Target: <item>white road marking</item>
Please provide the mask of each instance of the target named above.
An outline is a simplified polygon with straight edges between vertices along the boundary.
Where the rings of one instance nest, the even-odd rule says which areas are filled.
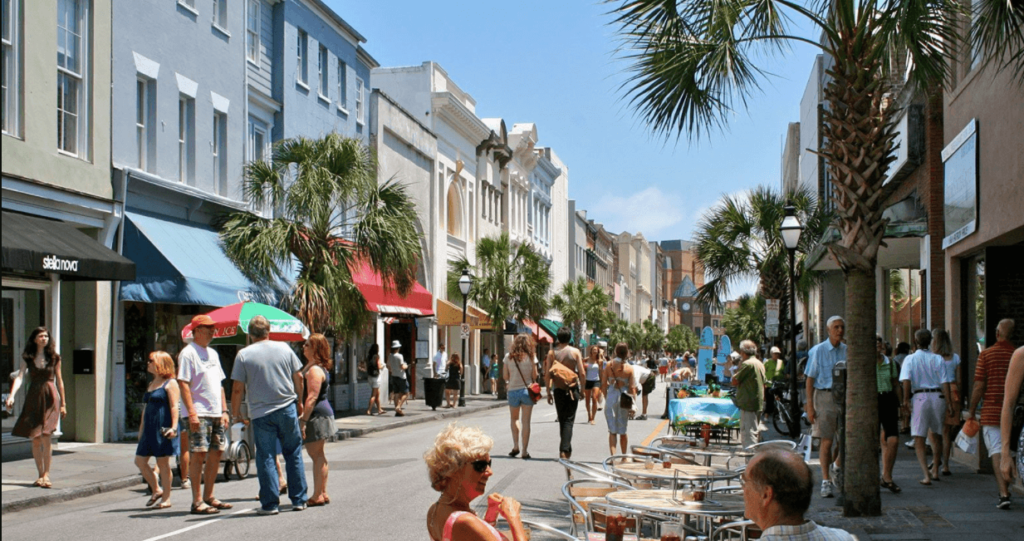
[[[156,541],[168,538],[218,522],[227,517],[222,515],[218,518],[210,519],[201,522],[192,526],[178,530],[165,534],[147,539],[144,541]],[[226,516],[231,516],[251,512],[255,510],[255,508],[248,509],[240,510],[229,514]]]

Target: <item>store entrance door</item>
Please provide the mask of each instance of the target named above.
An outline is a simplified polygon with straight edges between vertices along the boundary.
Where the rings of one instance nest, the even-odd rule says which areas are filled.
[[[400,352],[409,366],[409,371],[408,375],[410,388],[410,395],[415,397],[417,388],[415,351],[416,335],[416,329],[412,322],[407,322],[403,321],[392,323],[386,327],[386,343],[388,347],[388,351],[390,354],[390,345],[394,340],[398,340],[402,345]]]

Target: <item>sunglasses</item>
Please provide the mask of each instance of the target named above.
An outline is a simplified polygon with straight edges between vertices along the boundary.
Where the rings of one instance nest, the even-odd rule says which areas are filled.
[[[478,460],[471,462],[474,470],[478,473],[484,473],[492,464],[492,460]]]

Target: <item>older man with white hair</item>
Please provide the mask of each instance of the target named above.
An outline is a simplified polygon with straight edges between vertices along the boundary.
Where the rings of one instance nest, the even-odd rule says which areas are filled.
[[[820,450],[819,457],[823,480],[820,493],[823,498],[829,498],[833,496],[830,468],[834,462],[838,468],[839,455],[838,449],[833,453],[832,445],[838,426],[840,411],[832,395],[832,372],[836,363],[847,360],[847,347],[843,340],[845,333],[845,321],[840,315],[830,317],[827,321],[828,338],[811,349],[808,353],[808,360],[804,373],[806,377],[806,411],[808,419],[813,425],[812,436],[820,439]]]
[[[741,445],[748,448],[759,441],[759,425],[760,415],[764,408],[764,396],[765,368],[761,361],[756,357],[757,346],[752,340],[744,340],[740,343],[739,354],[742,361],[738,369],[733,375],[731,380],[736,389],[733,401],[741,411]]]

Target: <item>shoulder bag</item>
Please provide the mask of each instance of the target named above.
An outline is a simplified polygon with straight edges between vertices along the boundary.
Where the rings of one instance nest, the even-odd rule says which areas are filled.
[[[536,382],[529,382],[526,387],[529,397],[535,405],[541,398],[541,390],[540,385]],[[527,381],[522,373],[519,361],[510,358],[524,382]]]

